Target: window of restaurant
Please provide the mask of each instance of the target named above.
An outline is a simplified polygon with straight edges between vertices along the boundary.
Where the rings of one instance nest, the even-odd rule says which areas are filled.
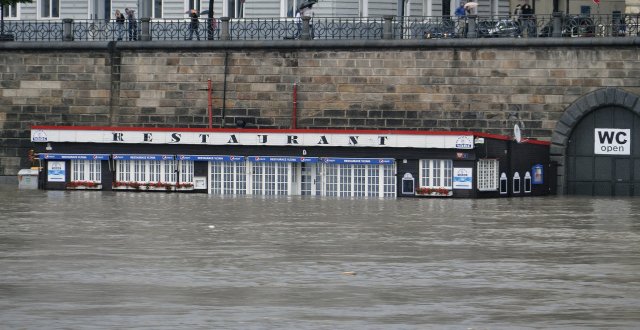
[[[182,160],[179,163],[180,172],[179,174],[181,183],[193,183],[194,181],[194,161]]]
[[[531,193],[532,188],[531,183],[532,183],[531,178],[532,180],[531,175],[529,171],[528,170],[525,174],[524,181],[524,192],[527,193]]]
[[[321,187],[322,178],[321,163],[300,163],[300,195],[321,195],[322,192]]]
[[[90,181],[98,183],[102,182],[101,181],[101,161],[92,159],[93,160],[71,160],[71,181]]]
[[[477,174],[478,172],[477,186],[478,190],[483,191],[494,191],[498,190],[498,177],[499,163],[497,159],[480,159],[477,164]]]
[[[211,179],[210,184],[210,194],[229,195],[245,195],[247,192],[247,187],[246,164],[244,161],[213,161],[209,163],[210,165],[210,175]]]
[[[451,160],[424,159],[420,161],[420,186],[425,187],[444,187],[450,189],[452,188],[452,178],[453,168]]]
[[[116,182],[160,183],[176,183],[177,175],[176,173],[177,163],[172,156],[157,156],[135,155],[114,155],[114,159],[116,163]]]
[[[391,162],[385,163],[358,163],[330,162],[324,164],[324,184],[323,195],[330,196],[357,197],[396,197],[395,169],[395,163]],[[356,160],[362,162],[367,162],[370,160]]]
[[[514,176],[513,177],[513,193],[520,193],[521,180],[520,176],[518,172],[515,172]]]
[[[290,194],[289,188],[290,184],[291,163],[279,162],[258,162],[249,162],[251,170],[251,192],[255,195],[286,195]]]

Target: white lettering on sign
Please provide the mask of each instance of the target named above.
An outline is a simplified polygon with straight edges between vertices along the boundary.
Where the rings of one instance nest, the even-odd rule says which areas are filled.
[[[630,155],[631,149],[631,138],[630,129],[597,128],[595,129],[594,154],[607,155]]]

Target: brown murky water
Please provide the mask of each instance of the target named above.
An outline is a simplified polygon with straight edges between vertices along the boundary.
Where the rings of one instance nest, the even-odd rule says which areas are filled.
[[[460,200],[454,199],[360,199],[235,197],[156,193],[26,191],[3,185],[0,190],[0,329],[104,329],[108,328],[179,329],[388,329],[637,328],[640,324],[640,199],[550,197],[521,199]]]

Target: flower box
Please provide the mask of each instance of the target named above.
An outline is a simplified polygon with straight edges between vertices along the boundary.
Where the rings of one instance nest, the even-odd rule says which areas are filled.
[[[129,182],[117,181],[113,183],[113,189],[120,190],[126,190],[149,191],[160,191],[193,190],[193,183],[188,182],[182,183],[160,182]]]
[[[66,182],[65,188],[71,190],[97,190],[102,189],[102,186],[100,182],[90,181],[71,181],[67,183]]]
[[[415,196],[419,196],[445,197],[452,196],[453,192],[449,189],[444,187],[419,187],[416,189]]]

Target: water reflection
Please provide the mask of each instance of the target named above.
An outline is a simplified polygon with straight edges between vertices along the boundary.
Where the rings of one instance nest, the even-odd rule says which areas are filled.
[[[166,193],[21,191],[5,186],[0,188],[0,321],[6,328],[142,328],[165,329],[226,328],[246,329],[281,328],[335,329],[340,328],[393,329],[444,328],[634,328],[640,321],[636,306],[640,305],[640,209],[636,199],[550,197],[521,199],[460,200],[456,199],[400,199],[396,200],[308,198],[225,197]]]

